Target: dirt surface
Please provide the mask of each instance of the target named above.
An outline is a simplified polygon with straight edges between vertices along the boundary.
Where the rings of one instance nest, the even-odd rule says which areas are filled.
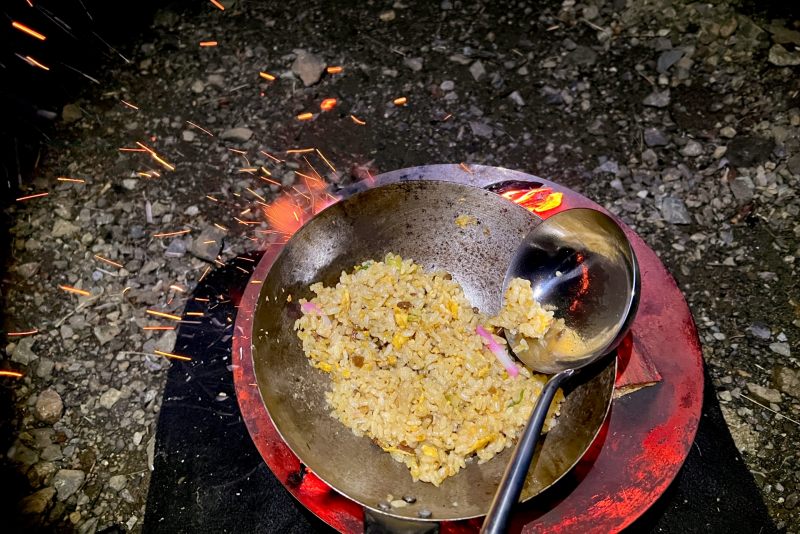
[[[99,79],[53,118],[33,176],[17,196],[48,192],[48,196],[15,202],[5,211],[11,234],[2,289],[5,340],[0,369],[22,372],[23,378],[0,377],[2,477],[9,495],[2,510],[19,525],[62,531],[140,530],[146,496],[155,425],[175,331],[144,328],[175,325],[175,320],[146,311],[180,315],[188,294],[206,270],[296,227],[312,208],[308,197],[326,203],[340,186],[388,170],[431,163],[487,164],[522,170],[564,183],[607,207],[642,234],[677,278],[698,323],[704,353],[729,425],[778,525],[800,533],[800,291],[797,272],[800,253],[800,27],[787,10],[778,21],[749,7],[657,1],[501,3],[447,1],[415,4],[408,2],[306,2],[302,4],[223,1],[224,11],[207,2],[162,9],[137,44],[121,51],[130,62],[112,56],[90,74]],[[329,112],[319,107],[327,97],[338,101]],[[313,146],[320,152],[286,153]]]

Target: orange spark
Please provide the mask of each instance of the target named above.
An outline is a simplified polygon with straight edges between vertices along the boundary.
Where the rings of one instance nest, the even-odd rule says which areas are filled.
[[[217,223],[214,223],[214,226],[222,230],[227,232],[228,230],[228,229],[221,225]]]
[[[474,174],[472,170],[464,163],[460,163],[459,165],[461,169],[470,174]]]
[[[164,356],[168,358],[176,359],[186,361],[191,361],[191,358],[158,350],[154,350],[154,353],[158,355]],[[215,0],[210,1],[215,2]]]
[[[319,149],[315,149],[317,153],[321,158],[331,169],[334,173],[337,172],[335,168],[327,158],[323,155]]]
[[[172,232],[153,234],[153,236],[151,237],[160,238],[167,237],[185,234],[190,232],[192,230],[188,229],[184,229],[184,230]]]
[[[59,285],[58,287],[63,290],[69,292],[77,294],[83,296],[89,296],[92,294],[88,291],[87,291],[73,287],[64,285]]]
[[[30,65],[38,67],[46,71],[50,71],[50,68],[44,65],[36,60],[30,56],[25,56],[25,58],[24,58]]]
[[[271,172],[263,166],[261,166],[260,169],[265,175],[270,176],[271,176]]]
[[[194,297],[194,300],[202,302],[209,302],[209,298]]]
[[[334,74],[338,74],[342,72],[343,72],[343,67],[339,66],[331,66],[326,69],[327,73],[332,75]]]
[[[142,327],[143,330],[166,331],[171,330],[175,330],[175,326],[161,326],[155,325],[157,326],[146,326]]]
[[[262,201],[266,202],[266,199],[251,189],[250,188],[246,188],[246,190],[258,198]]]
[[[301,222],[297,215],[297,211],[299,207],[295,200],[289,194],[284,194],[269,205],[263,208],[263,212],[273,228],[282,234],[291,235],[302,226]]]
[[[244,168],[242,168],[238,169],[238,172],[250,173],[252,174],[258,171],[258,168],[248,167]]]
[[[64,177],[58,177],[57,180],[60,181],[66,182],[81,183],[85,183],[85,179],[79,179]]]
[[[452,118],[452,114],[448,114],[440,120],[442,121],[443,123],[451,118]]]
[[[277,78],[275,76],[266,72],[261,71],[260,73],[259,71],[259,76],[268,81],[273,81]]]
[[[200,47],[214,47],[218,45],[218,41],[201,41],[199,44]]]
[[[182,293],[185,292],[185,289],[177,285],[173,284],[174,285],[170,285],[169,288]]]
[[[205,313],[201,312],[187,312],[186,315],[188,316],[192,316],[203,317]]]
[[[0,376],[3,376],[16,378],[20,378],[24,376],[23,374],[18,372],[12,371],[0,370]]]
[[[306,148],[302,149],[290,149],[285,152],[288,154],[296,154],[313,152],[316,149],[312,148]]]
[[[42,41],[46,40],[46,37],[42,34],[18,22],[14,21],[12,23],[13,27],[33,37]]]
[[[122,147],[117,150],[124,152],[148,152],[148,150],[141,148]]]
[[[181,317],[176,315],[171,314],[158,311],[149,309],[148,310],[147,308],[146,313],[151,315],[165,318],[177,321],[181,321]]]
[[[202,131],[208,135],[212,137],[214,137],[214,135],[209,131],[192,122],[187,120],[186,123]]]
[[[326,112],[331,110],[335,108],[338,102],[336,98],[326,98],[320,103],[320,107],[322,111]]]
[[[49,195],[50,194],[46,192],[45,193],[41,193],[20,197],[15,200],[17,201],[23,201],[36,198],[44,197]]]
[[[206,198],[215,202],[219,202],[219,200],[214,197],[213,197],[210,195],[206,195]]]
[[[95,254],[94,257],[99,260],[108,264],[114,266],[118,268],[123,268],[124,266],[120,264],[109,259],[103,257],[99,255]]]
[[[12,337],[31,335],[38,333],[38,329],[33,329],[33,330],[17,332],[9,332],[8,331],[7,336]]]
[[[280,187],[282,184],[274,180],[268,179],[269,178],[259,176],[258,178],[259,178],[269,183]]]
[[[223,11],[225,10],[225,7],[221,3],[216,0],[210,0],[211,3],[218,8]]]
[[[206,267],[205,271],[203,273],[199,279],[198,282],[201,282],[207,275],[210,272],[211,268],[212,267]]]
[[[550,188],[545,187],[541,188],[536,188],[529,190],[513,190],[502,193],[502,196],[512,201],[533,212],[540,213],[551,210],[559,206],[562,202],[563,194],[559,192],[553,192]]]
[[[303,121],[309,120],[313,118],[313,113],[309,112],[305,112],[298,115],[296,117],[298,120]]]
[[[366,124],[366,122],[362,120],[351,114],[350,117],[351,119],[355,124],[362,125],[362,126]]]
[[[253,284],[260,284],[264,282],[260,280],[259,280],[251,280],[250,283]]]
[[[142,143],[137,141],[136,144],[138,145],[147,152],[151,155],[151,157],[161,164],[170,171],[175,170],[175,167],[168,163],[160,157],[158,155],[153,149],[151,149]]]
[[[393,104],[396,106],[404,106],[407,102],[407,98],[405,97],[400,97],[393,100]]]
[[[261,150],[260,149],[260,153],[261,153],[273,160],[277,163],[281,163],[285,161],[283,160],[282,160],[265,151]]]
[[[121,100],[122,103],[127,106],[135,110],[139,110],[139,108],[131,103],[128,102],[124,100]]]

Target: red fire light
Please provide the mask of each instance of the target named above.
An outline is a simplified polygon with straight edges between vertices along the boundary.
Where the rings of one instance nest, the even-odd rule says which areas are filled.
[[[553,192],[551,188],[543,187],[542,188],[510,190],[502,193],[503,197],[535,213],[544,213],[560,206],[563,199],[563,193],[559,192]]]

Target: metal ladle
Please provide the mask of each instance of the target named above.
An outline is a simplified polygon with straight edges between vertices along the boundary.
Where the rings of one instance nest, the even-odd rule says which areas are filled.
[[[558,351],[544,351],[533,348],[516,353],[517,358],[534,371],[552,375],[543,389],[503,476],[481,530],[485,534],[506,533],[511,510],[519,499],[549,407],[559,386],[581,368],[610,353],[624,337],[635,316],[640,294],[640,273],[634,252],[622,229],[608,216],[594,209],[574,208],[552,215],[529,232],[518,249],[507,271],[503,288],[507,288],[512,278],[530,279],[536,301],[545,306],[553,306],[556,316],[564,319],[566,328],[578,335],[582,343],[572,343]],[[511,333],[505,332],[510,348],[518,342]]]

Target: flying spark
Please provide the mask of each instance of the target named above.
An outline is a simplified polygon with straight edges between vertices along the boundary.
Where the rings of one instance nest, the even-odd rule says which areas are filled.
[[[99,260],[103,262],[118,268],[124,268],[124,266],[120,264],[109,259],[103,257],[99,255],[95,254],[94,257]]]
[[[402,106],[406,105],[407,101],[407,97],[400,97],[393,100],[393,104],[396,106]]]
[[[266,72],[261,71],[260,73],[259,71],[259,76],[268,81],[273,81],[277,78],[275,76]]]
[[[18,372],[12,371],[0,370],[0,376],[11,377],[16,378],[20,378],[24,376],[23,374]]]
[[[327,73],[332,75],[334,74],[338,74],[342,72],[343,72],[343,67],[339,66],[331,66],[326,69]]]
[[[218,45],[218,41],[201,41],[199,44],[200,47],[214,47]]]
[[[316,149],[312,148],[306,148],[302,149],[290,149],[285,152],[288,154],[299,154],[312,152]]]
[[[146,326],[142,327],[143,330],[164,331],[176,330],[174,326],[164,326],[156,325],[154,326]]]
[[[83,296],[89,296],[92,294],[88,291],[73,287],[64,285],[59,285],[58,287],[63,290],[69,292],[77,294]]]
[[[139,110],[139,108],[133,104],[123,100],[120,101],[126,106],[130,108],[135,110]]]
[[[208,135],[212,137],[214,137],[214,136],[211,132],[196,124],[192,122],[187,120],[186,123],[202,131]]]
[[[50,68],[44,65],[36,60],[30,56],[25,56],[24,58],[30,65],[38,67],[46,71],[50,71]]]
[[[85,183],[85,179],[80,179],[64,177],[58,177],[57,180],[60,181],[66,182],[81,183]]]
[[[360,126],[366,125],[366,122],[362,120],[351,114],[350,117],[353,122],[358,125],[362,125]]]
[[[7,336],[11,337],[15,337],[31,335],[35,334],[39,332],[38,329],[33,329],[33,330],[17,332],[9,332],[8,331]]]
[[[325,98],[320,104],[321,110],[326,112],[331,110],[335,108],[338,102],[336,98]]]
[[[322,153],[319,149],[315,149],[317,153],[320,157],[331,169],[335,174],[337,172],[335,168],[332,164]]]
[[[165,352],[158,350],[154,350],[154,353],[158,355],[164,356],[168,358],[176,359],[186,361],[191,361],[191,358],[171,353]],[[213,3],[214,0],[212,0]]]
[[[216,0],[210,0],[211,3],[216,7],[223,11],[225,10],[225,7],[221,3]]]
[[[158,238],[168,237],[185,234],[190,232],[192,230],[188,229],[184,229],[179,231],[163,233],[153,234],[152,238],[153,237]]]
[[[171,320],[180,321],[181,317],[176,315],[158,311],[156,310],[146,309],[146,313],[154,316],[166,318]]]
[[[296,118],[301,121],[305,121],[309,120],[313,118],[313,113],[309,112],[298,114]]]
[[[18,22],[14,21],[12,23],[13,27],[33,37],[42,41],[46,41],[46,37],[42,34]]]
[[[459,166],[461,169],[470,174],[474,174],[472,170],[464,163],[460,163]]]
[[[268,157],[277,163],[281,163],[285,161],[283,160],[282,160],[267,152],[262,150],[260,150],[260,154],[261,153]]]
[[[44,197],[49,195],[50,194],[46,192],[45,193],[41,193],[20,197],[15,200],[17,201],[24,201],[36,198]]]

